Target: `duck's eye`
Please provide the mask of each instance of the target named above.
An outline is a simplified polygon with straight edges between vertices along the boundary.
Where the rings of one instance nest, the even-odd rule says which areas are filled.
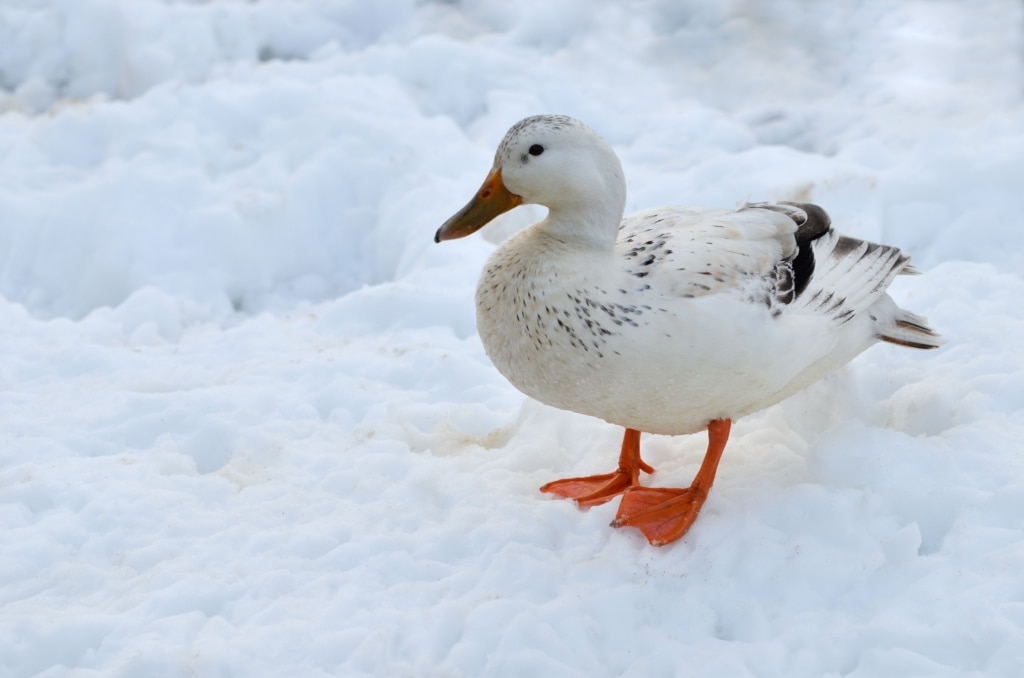
[[[541,155],[544,151],[544,147],[538,144],[533,144],[529,149],[529,153],[533,156],[537,156]]]

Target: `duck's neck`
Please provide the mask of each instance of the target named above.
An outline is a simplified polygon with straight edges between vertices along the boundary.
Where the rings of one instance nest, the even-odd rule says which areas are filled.
[[[610,251],[614,249],[625,204],[625,188],[620,184],[606,187],[602,192],[591,193],[576,200],[564,200],[553,206],[549,206],[548,217],[537,225],[549,235],[575,247]]]

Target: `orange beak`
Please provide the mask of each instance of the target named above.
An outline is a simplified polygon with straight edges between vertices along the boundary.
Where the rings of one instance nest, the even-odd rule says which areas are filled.
[[[434,239],[436,243],[446,240],[451,240],[467,236],[477,231],[496,217],[523,203],[521,197],[510,192],[503,183],[500,169],[496,169],[489,174],[472,200],[438,229]]]

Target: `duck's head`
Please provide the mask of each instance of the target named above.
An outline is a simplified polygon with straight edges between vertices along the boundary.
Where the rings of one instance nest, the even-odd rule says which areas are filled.
[[[527,118],[514,125],[506,134],[498,148],[492,169],[472,200],[438,229],[435,242],[463,237],[473,233],[501,214],[521,204],[539,204],[549,208],[549,217],[538,225],[564,240],[613,245],[625,202],[625,183],[619,159],[600,135],[582,123],[570,117],[558,115],[541,115]]]

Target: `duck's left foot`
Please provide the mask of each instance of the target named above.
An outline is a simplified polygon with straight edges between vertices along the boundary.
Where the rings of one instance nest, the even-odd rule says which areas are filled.
[[[712,420],[708,426],[709,444],[700,468],[691,486],[686,489],[634,487],[625,492],[617,512],[616,519],[610,524],[614,527],[632,526],[639,529],[653,546],[661,546],[679,539],[690,529],[697,517],[713,484],[719,462],[730,432],[731,419]]]
[[[614,527],[622,527],[629,526],[638,528],[653,546],[661,546],[681,538],[693,525],[706,498],[706,493],[698,488],[688,488],[684,489],[636,487],[629,490],[624,494],[616,515],[616,519],[610,524]]]
[[[626,429],[622,445],[618,469],[612,473],[592,476],[563,479],[550,482],[541,487],[540,491],[575,500],[580,507],[590,507],[604,503],[621,494],[630,488],[639,486],[639,471],[653,473],[654,469],[641,459],[639,449],[640,432],[634,429]]]

